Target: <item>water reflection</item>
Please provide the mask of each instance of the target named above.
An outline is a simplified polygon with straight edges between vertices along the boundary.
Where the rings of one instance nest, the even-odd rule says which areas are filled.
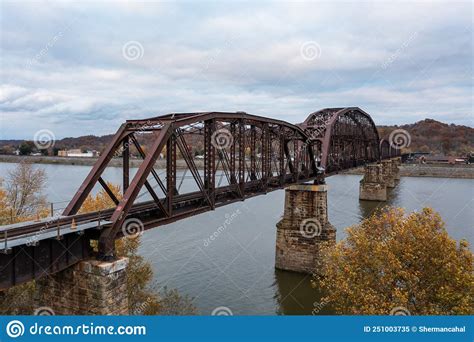
[[[311,275],[304,274],[279,270],[275,269],[275,283],[276,287],[275,298],[278,304],[277,314],[282,315],[327,315],[333,313],[331,307],[322,301],[322,293],[317,289],[312,287],[311,282]]]
[[[376,201],[359,200],[359,208],[361,219],[367,218],[371,216],[378,209],[383,208],[387,206],[395,206],[399,202],[400,190],[399,186],[400,181],[396,181],[396,186],[393,188],[387,188],[387,201],[384,202]]]

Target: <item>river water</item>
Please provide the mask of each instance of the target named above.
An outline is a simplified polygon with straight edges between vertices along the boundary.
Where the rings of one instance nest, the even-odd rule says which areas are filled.
[[[192,296],[200,314],[210,314],[216,307],[227,307],[236,315],[310,314],[318,303],[320,295],[310,284],[310,277],[295,273],[275,270],[274,261],[276,230],[275,226],[283,213],[284,191],[281,190],[222,207],[216,210],[147,231],[142,237],[140,252],[152,265],[154,270],[154,285],[158,288],[165,286],[178,289],[180,293]],[[441,214],[450,235],[457,240],[466,239],[473,245],[474,241],[474,180],[464,179],[403,177],[397,186],[390,193],[388,203],[382,204],[403,207],[408,211],[418,210],[427,206],[432,207]],[[337,239],[344,238],[344,228],[359,222],[377,207],[377,203],[358,201],[358,189],[361,175],[338,175],[327,178],[328,192],[329,220],[337,229]],[[58,211],[66,205],[90,170],[90,166],[40,165],[46,172],[48,179],[45,194]],[[104,174],[105,180],[121,184],[121,168],[108,168]],[[0,163],[0,178],[16,164]],[[191,179],[186,178],[181,189],[188,192],[192,188]],[[331,314],[331,308],[323,307],[318,314]],[[209,242],[208,238],[222,226],[215,240]]]

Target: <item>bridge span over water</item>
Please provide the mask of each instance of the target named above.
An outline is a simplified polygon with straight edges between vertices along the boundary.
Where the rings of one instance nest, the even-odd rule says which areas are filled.
[[[381,140],[371,117],[359,108],[327,108],[310,114],[303,123],[297,124],[241,112],[231,113],[225,112],[179,113],[138,120],[128,120],[120,126],[61,216],[0,227],[0,290],[31,280],[61,271],[80,261],[92,256],[91,240],[99,241],[99,260],[110,260],[114,258],[114,241],[124,235],[130,223],[139,225],[146,230],[214,209],[238,201],[296,184],[311,182],[321,185],[326,177],[347,169],[398,156],[399,150],[391,147],[387,140]],[[98,212],[82,213],[80,209],[96,184],[100,184],[116,205],[112,208]],[[117,199],[102,175],[112,158],[123,158],[123,197]],[[177,167],[177,159],[183,159],[186,166],[181,175],[191,175],[196,190],[181,193]],[[130,149],[136,150],[144,160],[132,178],[130,171]],[[201,142],[205,152],[199,161],[204,167],[198,167],[191,144]],[[155,166],[156,160],[164,155],[166,160],[165,177],[161,177]],[[150,135],[152,143],[145,150],[139,141],[140,135]],[[141,192],[146,191],[152,200],[139,202]]]

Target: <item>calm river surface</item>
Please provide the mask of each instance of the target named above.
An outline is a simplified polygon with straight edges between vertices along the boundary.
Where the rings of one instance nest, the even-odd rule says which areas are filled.
[[[232,204],[203,214],[145,232],[142,238],[140,254],[153,264],[156,287],[176,288],[182,293],[192,297],[201,314],[209,314],[217,307],[223,306],[231,309],[235,315],[310,314],[319,297],[317,291],[311,288],[309,276],[274,270],[274,261],[276,230],[275,226],[283,213],[284,191],[280,190],[242,202]],[[451,236],[458,240],[464,238],[474,244],[474,181],[466,179],[423,178],[408,177],[402,179],[396,188],[391,191],[389,205],[404,207],[408,211],[419,210],[426,206],[432,207],[440,213]],[[328,198],[330,222],[338,229],[337,238],[344,238],[344,228],[357,223],[375,209],[376,204],[358,200],[359,175],[339,175],[328,178],[329,193]],[[83,181],[91,167],[87,166],[52,165],[40,165],[46,172],[48,179],[46,194],[50,202],[64,202],[55,204],[56,208],[64,207]],[[107,168],[104,178],[108,181],[121,184],[121,168]],[[210,244],[204,243],[228,217],[232,217],[231,222]],[[0,178],[16,164],[0,163]],[[181,189],[187,191],[192,189],[191,180],[186,179]],[[330,308],[324,307],[319,314],[331,313]]]

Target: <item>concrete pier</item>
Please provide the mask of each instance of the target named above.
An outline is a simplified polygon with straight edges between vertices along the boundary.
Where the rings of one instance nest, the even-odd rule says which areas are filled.
[[[304,273],[310,273],[317,272],[316,266],[320,256],[320,248],[323,243],[335,243],[336,237],[336,229],[329,223],[327,207],[327,185],[295,185],[287,188],[285,192],[285,201],[284,214],[282,220],[277,223],[276,254],[275,267],[279,269]]]
[[[363,179],[360,181],[359,194],[359,200],[380,201],[387,201],[387,186],[384,181],[382,166],[381,164],[369,164],[365,166]]]
[[[400,171],[399,167],[401,164],[401,157],[391,158],[392,164],[392,172],[394,180],[400,180]]]
[[[382,160],[381,165],[382,163],[382,169],[383,179],[385,183],[388,188],[392,188],[395,187],[395,178],[394,178],[392,162],[391,160]]]
[[[121,258],[115,261],[107,262],[92,260],[88,260],[82,261],[69,268],[47,277],[42,278],[36,281],[36,301],[37,307],[46,307],[51,309],[55,315],[128,315],[128,301],[126,275],[126,268],[128,264],[128,258]]]

